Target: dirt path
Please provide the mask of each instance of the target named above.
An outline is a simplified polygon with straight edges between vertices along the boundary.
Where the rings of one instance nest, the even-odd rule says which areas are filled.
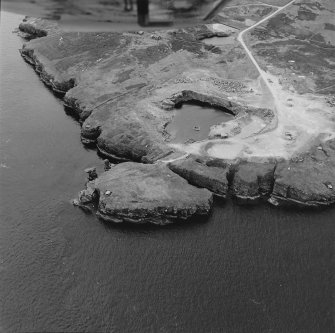
[[[251,60],[257,69],[273,96],[276,101],[276,95],[271,85],[268,80],[269,79],[265,72],[261,69],[258,63],[246,45],[243,39],[243,35],[247,32],[251,30],[269,19],[275,16],[282,11],[294,3],[297,0],[293,0],[284,6],[280,7],[276,10],[276,11],[262,19],[255,24],[251,26],[240,32],[237,38],[237,39],[241,44],[245,50]]]
[[[241,124],[241,133],[224,139],[218,139],[206,140],[188,145],[179,144],[173,145],[185,152],[192,154],[207,154],[213,157],[225,159],[233,159],[237,158],[254,159],[282,158],[289,159],[293,156],[305,151],[313,144],[319,144],[335,137],[335,126],[330,108],[323,97],[313,94],[299,94],[293,89],[285,89],[280,82],[280,77],[262,69],[243,39],[246,33],[277,15],[296,2],[293,0],[279,8],[253,25],[245,29],[238,34],[237,41],[241,44],[249,58],[259,73],[258,81],[262,84],[261,89],[264,95],[273,100],[272,108],[276,116],[270,124],[257,123],[255,117],[251,117],[251,123]],[[226,124],[218,125],[215,134],[225,133]],[[292,70],[292,75],[296,74]]]

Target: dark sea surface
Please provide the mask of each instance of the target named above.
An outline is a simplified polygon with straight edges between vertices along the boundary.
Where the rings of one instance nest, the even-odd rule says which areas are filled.
[[[124,225],[108,225],[72,206],[70,201],[84,185],[85,179],[84,169],[93,165],[103,166],[95,150],[86,150],[80,141],[80,125],[65,113],[62,103],[41,82],[31,67],[22,60],[18,51],[22,44],[20,38],[11,33],[23,17],[1,12],[0,159],[1,166],[0,265],[0,332],[244,332],[334,332],[335,284],[334,279],[335,209],[314,212],[288,211],[265,205],[254,207],[242,207],[218,201],[209,220],[163,227],[136,227]]]

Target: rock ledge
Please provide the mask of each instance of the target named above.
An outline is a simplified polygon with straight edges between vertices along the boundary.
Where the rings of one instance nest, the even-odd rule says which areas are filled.
[[[81,192],[79,196],[79,204],[86,205],[98,200],[97,215],[104,220],[113,222],[150,223],[161,225],[168,224],[178,220],[187,220],[193,216],[202,215],[208,215],[212,206],[213,196],[211,192],[205,189],[197,188],[187,183],[187,181],[171,171],[163,164],[145,164],[130,162],[126,162],[115,166],[108,171],[103,173],[96,179],[87,183],[87,189]]]

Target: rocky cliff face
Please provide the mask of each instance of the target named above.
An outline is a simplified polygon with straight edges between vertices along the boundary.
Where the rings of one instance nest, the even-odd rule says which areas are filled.
[[[245,84],[235,84],[234,93],[231,89],[229,74],[226,70],[226,65],[222,63],[223,53],[227,53],[229,57],[236,57],[248,67],[248,60],[242,51],[231,45],[224,50],[216,49],[201,41],[205,38],[226,35],[212,30],[210,25],[172,31],[161,31],[154,33],[65,33],[54,25],[38,19],[30,18],[21,24],[20,29],[34,39],[22,47],[21,53],[25,60],[32,64],[45,84],[58,94],[63,95],[65,104],[79,120],[82,124],[82,142],[96,144],[99,150],[107,156],[116,156],[124,159],[149,162],[157,160],[175,151],[165,141],[165,127],[176,114],[175,105],[189,100],[203,101],[213,105],[223,107],[236,116],[245,116],[249,113],[257,113],[257,108],[246,103],[242,97],[252,94]],[[250,79],[244,75],[243,81]]]
[[[203,42],[208,37],[225,38],[232,35],[234,30],[216,32],[213,25],[204,25],[192,28],[151,33],[65,33],[55,25],[42,20],[29,18],[19,26],[30,40],[21,50],[22,57],[33,66],[45,84],[64,99],[64,104],[78,119],[82,127],[81,132],[83,144],[94,144],[103,155],[118,162],[134,161],[139,163],[124,163],[99,176],[94,182],[89,182],[86,190],[80,194],[80,205],[88,205],[92,200],[98,201],[98,216],[113,221],[147,222],[165,224],[180,218],[186,219],[194,215],[209,214],[213,193],[225,198],[230,197],[236,198],[238,203],[252,203],[260,201],[268,201],[273,204],[295,204],[307,206],[323,206],[335,203],[335,145],[333,139],[324,140],[321,136],[314,136],[306,141],[308,145],[294,151],[289,148],[298,139],[290,133],[283,138],[275,138],[281,145],[277,156],[266,152],[268,146],[271,130],[278,127],[278,118],[265,89],[261,88],[258,74],[240,45],[233,39],[219,47]],[[234,116],[237,129],[229,142],[225,137],[211,137],[203,142],[187,144],[169,144],[165,128],[177,112],[174,106],[187,101],[198,101],[222,108]],[[290,155],[280,149],[287,146]],[[253,152],[250,148],[253,143],[256,148]],[[219,123],[218,131],[225,126]],[[235,149],[240,149],[240,153],[231,152]]]
[[[191,184],[201,188],[205,188],[217,195],[225,198],[228,193],[228,183],[229,165],[225,166],[223,163],[220,167],[212,166],[208,166],[204,160],[192,158],[182,159],[169,163],[169,167],[171,170],[187,180]]]
[[[327,142],[324,146],[320,145],[314,148],[302,156],[290,161],[285,161],[278,163],[274,176],[275,180],[273,190],[271,194],[271,203],[278,204],[308,206],[327,206],[335,203],[335,193],[334,189],[335,175],[335,140]]]
[[[236,169],[232,181],[232,194],[239,202],[244,203],[251,203],[260,201],[262,199],[267,199],[272,192],[274,180],[275,163],[257,163],[253,162],[245,163],[245,162],[236,166]]]
[[[203,215],[208,215],[212,206],[213,196],[210,191],[192,186],[187,181],[171,171],[163,164],[144,164],[140,163],[126,162],[115,166],[110,170],[100,175],[96,180],[88,182],[86,190],[82,191],[79,196],[79,204],[86,205],[96,201],[98,202],[97,215],[102,219],[118,223],[122,222],[141,223],[151,223],[161,225],[169,224],[177,220],[186,220],[194,216]]]

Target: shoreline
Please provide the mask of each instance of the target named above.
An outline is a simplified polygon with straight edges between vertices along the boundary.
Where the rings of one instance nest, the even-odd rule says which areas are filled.
[[[170,88],[148,90],[149,81],[135,89],[138,101],[136,112],[129,109],[132,102],[122,97],[128,94],[122,92],[102,103],[95,106],[90,102],[88,106],[85,99],[81,100],[72,93],[77,92],[85,73],[76,77],[71,74],[50,68],[54,66],[42,53],[47,51],[48,44],[44,46],[43,39],[58,52],[64,48],[64,44],[78,40],[80,46],[85,48],[80,39],[84,34],[63,33],[55,24],[50,24],[42,20],[28,19],[28,21],[20,25],[20,30],[33,36],[45,35],[25,45],[21,52],[22,57],[33,66],[45,84],[55,91],[64,93],[65,106],[73,109],[81,122],[83,143],[95,141],[97,149],[104,155],[119,158],[123,161],[130,160],[154,165],[174,154],[183,152],[171,148],[152,126],[165,123],[171,116],[171,112],[176,104],[190,99],[203,101],[203,93],[197,93],[201,86],[211,93],[206,98],[209,103],[216,105],[220,99],[224,102],[223,106],[234,110],[234,103],[237,108],[237,113],[244,112],[254,114],[253,107],[249,105],[243,110],[242,104],[230,102],[221,94],[217,94],[211,85],[201,83],[199,87],[193,85],[195,81],[176,83],[177,91]],[[196,187],[211,189],[213,180],[217,179],[222,172],[226,174],[225,179],[220,176],[222,182],[226,184],[226,189],[216,194],[226,197],[229,193],[240,202],[246,201],[250,202],[250,198],[257,198],[275,205],[287,203],[315,207],[335,204],[335,195],[333,189],[335,154],[334,140],[329,140],[322,144],[322,151],[328,152],[320,156],[320,143],[290,160],[277,159],[276,164],[250,162],[246,159],[235,158],[231,160],[214,158],[210,156],[192,156],[167,163],[167,167],[174,171],[177,163],[180,169],[178,174]],[[198,40],[217,35],[210,28],[210,25],[196,27],[192,29],[163,32],[158,32],[151,36],[134,34],[86,34],[90,38],[102,36],[102,43],[110,42],[130,45],[140,39],[147,44],[147,50],[157,47],[156,34],[159,48],[167,50],[160,41],[169,38],[170,43],[180,42],[175,34],[181,34],[180,38],[184,38],[186,43],[190,37],[190,53],[195,52],[196,57],[193,61],[200,62],[196,58],[203,54],[203,44]],[[118,113],[111,114],[109,108],[115,99],[120,102],[122,110],[126,111],[126,115]],[[101,122],[101,118],[110,119],[119,125],[106,128]],[[267,190],[261,194],[260,182],[265,176],[267,184]],[[217,51],[210,47],[205,55],[215,57]],[[142,117],[150,119],[151,129],[146,129]],[[119,132],[117,141],[108,139],[115,131]],[[117,46],[119,54],[128,49],[124,46]],[[317,173],[310,175],[310,170],[315,170],[315,165],[319,165]],[[268,165],[273,167],[272,177],[269,175]],[[193,86],[193,89],[186,93],[185,86]],[[95,65],[101,54],[94,55]],[[100,62],[108,65],[109,59],[104,59]],[[124,142],[123,135],[131,135]],[[126,77],[126,81],[132,81],[131,77]],[[215,163],[219,165],[213,172]],[[148,62],[147,57],[140,61]],[[173,51],[168,57],[174,57]],[[304,177],[304,172],[311,177]],[[157,66],[154,61],[151,66]],[[73,54],[77,53],[73,47]],[[137,70],[130,67],[131,71]],[[134,122],[131,118],[138,119]]]

